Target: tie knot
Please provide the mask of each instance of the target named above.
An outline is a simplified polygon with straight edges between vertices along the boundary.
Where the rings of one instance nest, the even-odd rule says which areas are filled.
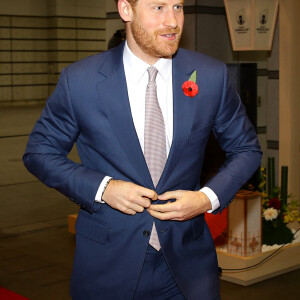
[[[158,71],[155,67],[152,66],[147,69],[149,76],[149,83],[155,82]]]

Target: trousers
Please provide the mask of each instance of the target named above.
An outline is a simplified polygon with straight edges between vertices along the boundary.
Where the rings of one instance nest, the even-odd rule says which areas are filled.
[[[162,250],[158,251],[149,245],[147,251],[141,274],[139,280],[133,300],[185,300],[185,299],[175,281],[172,275],[164,257]]]

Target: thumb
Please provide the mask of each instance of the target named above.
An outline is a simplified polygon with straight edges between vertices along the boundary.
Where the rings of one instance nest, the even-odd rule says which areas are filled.
[[[158,195],[158,199],[160,200],[164,200],[177,199],[179,196],[179,191],[170,191],[166,192],[160,195]]]

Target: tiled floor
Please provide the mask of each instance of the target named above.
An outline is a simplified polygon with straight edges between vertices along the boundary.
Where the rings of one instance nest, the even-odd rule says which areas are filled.
[[[67,215],[78,211],[77,206],[56,191],[46,187],[26,171],[21,161],[29,133],[41,110],[41,106],[30,106],[26,107],[0,107],[0,200],[1,205],[0,212],[0,286],[12,290],[33,300],[65,300],[70,299],[68,291],[75,243],[74,237],[67,230]],[[282,300],[300,300],[300,269],[247,287],[221,281],[221,292],[222,300]],[[76,154],[72,152],[71,157],[76,158]]]

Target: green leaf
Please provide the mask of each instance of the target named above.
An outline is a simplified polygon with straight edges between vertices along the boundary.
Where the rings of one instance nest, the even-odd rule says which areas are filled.
[[[197,77],[197,72],[195,69],[194,71],[191,76],[190,75],[189,81],[192,81],[196,83]]]
[[[280,221],[276,223],[273,221],[267,221],[263,219],[262,234],[262,243],[268,245],[272,245],[277,244],[279,245],[289,243],[293,242],[294,236],[290,229],[286,226],[281,219],[279,219]]]

